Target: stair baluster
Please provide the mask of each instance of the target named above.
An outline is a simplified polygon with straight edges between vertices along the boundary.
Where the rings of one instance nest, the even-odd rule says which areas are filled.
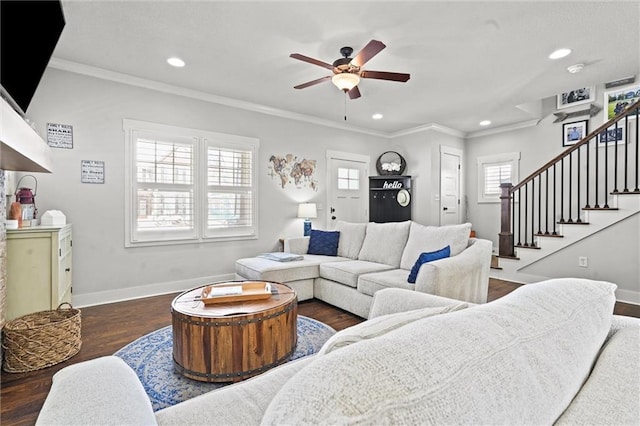
[[[524,227],[523,225],[524,231],[524,247],[529,247],[527,230],[528,224],[528,185],[525,185],[524,188]]]
[[[624,160],[624,187],[623,192],[629,192],[628,185],[628,145],[629,145],[625,139]],[[628,130],[628,116],[625,116],[625,123],[624,128]]]
[[[586,146],[586,172],[585,181],[586,179],[585,188],[585,195],[586,203],[584,207],[586,209],[590,208],[589,201],[589,174],[590,176],[589,169],[589,160],[590,156],[589,143],[587,143]]]
[[[639,124],[640,118],[639,114],[640,112],[640,108],[636,109],[635,126],[636,143],[635,148],[636,155],[635,162],[635,185],[634,192],[640,192],[639,177],[639,172],[640,168],[639,164],[640,156],[640,137],[639,132],[640,128]]]
[[[577,158],[577,176],[576,189],[577,187],[576,194],[577,200],[576,204],[576,208],[577,216],[576,223],[582,223],[582,221],[580,215],[580,211],[581,207],[580,202],[580,151],[581,147],[576,150]]]
[[[560,177],[560,218],[559,223],[563,223],[565,222],[564,217],[564,156],[560,161],[561,170]]]
[[[549,170],[548,168],[545,172],[546,176],[545,183],[546,187],[545,188],[545,231],[544,235],[549,235]]]
[[[595,143],[596,148],[595,149],[595,173],[594,175],[595,187],[594,193],[595,195],[594,209],[600,208],[598,201],[598,189],[600,178],[599,180],[600,175],[598,174],[599,164],[599,140],[596,140]]]
[[[573,152],[571,152],[568,156],[569,169],[568,176],[568,200],[567,198],[568,204],[568,218],[567,222],[569,223],[573,223],[572,215],[571,211],[572,191],[572,156]]]
[[[553,230],[552,235],[556,236],[557,235],[556,230],[556,215],[557,217],[556,211],[557,213],[556,206],[556,198],[557,200],[556,190],[557,186],[556,181],[556,163],[554,163],[553,166]]]
[[[608,201],[608,156],[609,140],[610,138],[607,130],[605,133],[605,140],[604,173],[604,203],[603,208],[607,209],[609,208]],[[614,144],[617,139],[617,126],[616,125],[614,140]]]
[[[538,230],[537,234],[539,235],[543,235],[541,229],[541,217],[542,219],[541,209],[542,203],[541,199],[542,193],[542,178],[541,174],[538,178],[539,180],[538,201]]]
[[[618,122],[616,122],[615,129],[615,133],[616,137],[614,139],[614,188],[612,192],[613,193],[618,193],[618,143],[617,139],[618,129]],[[623,132],[622,137],[624,143],[624,139],[626,139],[626,136]]]
[[[521,239],[521,208],[522,204],[521,195],[521,191],[519,188],[518,193],[518,241],[517,246],[522,246]]]

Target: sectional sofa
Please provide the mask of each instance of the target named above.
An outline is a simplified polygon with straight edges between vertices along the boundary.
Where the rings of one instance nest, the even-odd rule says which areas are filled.
[[[328,340],[319,353],[280,366],[248,380],[219,389],[155,412],[137,376],[119,357],[104,357],[66,367],[54,375],[52,387],[38,418],[36,425],[238,425],[385,424],[530,425],[638,425],[640,421],[640,350],[640,319],[613,315],[615,284],[574,278],[552,280],[523,286],[496,301],[478,305],[402,289],[383,289],[375,294],[369,320],[341,331]]]
[[[299,301],[316,298],[367,319],[374,294],[383,288],[402,288],[474,303],[483,303],[487,301],[488,284],[492,245],[488,240],[470,238],[471,223],[446,226],[426,226],[413,221],[382,223],[353,223],[338,220],[335,229],[330,231],[312,230],[311,236],[284,239],[284,252],[303,255],[303,260],[281,262],[258,257],[245,258],[237,260],[235,270],[237,279],[262,280],[285,283],[296,290]],[[423,258],[439,258],[422,263],[417,262],[423,253]],[[409,276],[413,270],[416,282],[409,282]],[[449,255],[444,256],[443,250],[448,247]]]

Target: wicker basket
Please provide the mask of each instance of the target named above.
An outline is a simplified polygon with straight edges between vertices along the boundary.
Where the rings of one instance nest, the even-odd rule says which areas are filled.
[[[3,370],[10,373],[21,373],[45,368],[57,364],[70,358],[79,352],[81,345],[81,311],[73,308],[70,304],[65,302],[59,305],[56,310],[38,312],[26,315],[7,322],[3,330],[2,345],[4,351]],[[64,305],[68,305],[68,309],[61,309]]]

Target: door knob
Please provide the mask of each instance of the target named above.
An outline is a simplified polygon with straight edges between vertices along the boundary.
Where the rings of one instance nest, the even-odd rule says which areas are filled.
[[[330,213],[334,213],[335,211],[335,210],[332,206],[330,209]]]
[[[448,207],[443,207],[443,211],[447,211],[448,209]]]
[[[336,220],[336,216],[331,216],[332,221],[333,220]]]

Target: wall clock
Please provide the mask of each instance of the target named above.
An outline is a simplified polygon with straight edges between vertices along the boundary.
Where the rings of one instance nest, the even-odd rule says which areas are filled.
[[[376,168],[379,175],[402,175],[406,167],[406,162],[404,158],[398,153],[393,151],[389,151],[380,155],[377,160],[376,164]]]

